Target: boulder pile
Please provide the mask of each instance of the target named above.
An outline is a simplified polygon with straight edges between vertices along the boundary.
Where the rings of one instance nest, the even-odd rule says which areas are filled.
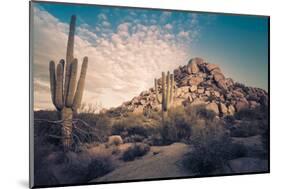
[[[240,83],[236,83],[230,78],[226,78],[219,66],[215,64],[205,62],[202,58],[194,58],[189,61],[187,65],[181,66],[177,69],[174,70],[175,86],[176,92],[173,106],[184,106],[205,105],[206,109],[212,110],[219,116],[232,115],[236,112],[246,108],[255,108],[262,105],[268,105],[268,93],[263,89],[252,87],[248,87]],[[146,114],[150,111],[160,111],[161,107],[156,101],[155,90],[152,88],[148,90],[141,92],[139,96],[134,97],[131,101],[125,102],[119,107],[108,110],[108,113],[118,115],[130,112],[137,114]],[[158,78],[158,86],[161,87],[161,80]]]

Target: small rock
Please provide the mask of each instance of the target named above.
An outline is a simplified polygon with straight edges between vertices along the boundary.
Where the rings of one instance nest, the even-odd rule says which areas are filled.
[[[219,105],[219,109],[221,113],[225,115],[226,114],[228,113],[228,110],[225,104],[221,103]]]
[[[212,102],[206,105],[206,109],[214,112],[218,115],[219,113],[218,105],[214,102]]]
[[[106,142],[110,145],[119,145],[123,143],[122,137],[119,135],[113,135],[108,137],[108,142]]]
[[[219,80],[224,80],[225,78],[223,74],[221,73],[215,73],[214,76],[214,80],[217,82],[221,81]]]
[[[203,80],[203,78],[198,76],[196,77],[192,77],[189,81],[189,85],[192,85],[190,86],[195,85],[196,85],[196,86],[200,84]]]
[[[215,69],[220,67],[217,66],[219,65],[208,63],[210,64],[206,64],[206,67],[209,72],[210,72]]]
[[[217,86],[222,89],[226,91],[227,91],[228,88],[226,84],[226,80],[222,79],[218,81],[217,82]]]
[[[215,97],[220,97],[220,93],[218,91],[214,91],[213,93]]]
[[[232,91],[232,94],[236,97],[244,97],[244,94],[241,92],[237,90],[233,90],[235,91]]]
[[[133,110],[133,114],[142,114],[143,112],[143,106],[139,106],[137,107]]]
[[[196,91],[200,94],[203,94],[204,92],[204,88],[200,88]]]
[[[141,105],[143,105],[147,102],[143,99],[141,99],[140,102]]]
[[[249,103],[245,100],[241,100],[243,99],[239,100],[236,104],[235,107],[237,111],[238,112],[243,109],[245,109],[249,108]]]
[[[235,109],[233,105],[229,105],[228,108],[227,114],[228,113],[230,115],[234,115],[235,111]]]
[[[140,96],[149,96],[150,94],[150,92],[148,91],[144,91],[142,92],[141,92]]]
[[[196,99],[190,104],[193,106],[201,105],[205,105],[207,103],[205,101],[201,101],[203,100],[196,98],[198,99]]]
[[[205,93],[207,96],[210,96],[211,92],[210,94],[210,91],[206,90]]]
[[[227,78],[226,77],[225,82],[228,87],[233,85],[234,83],[232,79],[231,78]]]
[[[197,86],[196,85],[192,85],[194,86],[191,86],[189,90],[191,91],[189,92],[195,92],[197,90]]]
[[[253,109],[259,106],[260,104],[258,102],[254,101],[249,101],[250,108]]]
[[[179,88],[183,93],[185,93],[189,92],[189,88],[191,88],[189,86],[186,86]]]

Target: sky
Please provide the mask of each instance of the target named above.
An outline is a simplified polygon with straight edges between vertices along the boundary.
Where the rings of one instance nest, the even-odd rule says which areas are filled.
[[[34,2],[32,7],[33,15],[32,39],[34,98],[34,109],[54,109],[51,99],[49,84],[49,60],[57,62],[66,56],[66,48],[70,17],[75,14],[77,18],[74,51],[74,56],[78,58],[80,65],[84,56],[89,56],[89,62],[85,89],[82,101],[87,104],[100,104],[105,108],[116,107],[138,95],[143,91],[153,87],[154,77],[160,77],[162,71],[172,71],[181,65],[185,65],[192,57],[202,57],[206,62],[218,64],[226,76],[249,86],[257,87],[268,90],[268,21],[267,17],[237,15],[197,13],[193,12],[130,8],[113,7]]]

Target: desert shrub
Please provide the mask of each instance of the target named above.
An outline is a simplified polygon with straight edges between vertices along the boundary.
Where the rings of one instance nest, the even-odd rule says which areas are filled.
[[[146,138],[144,136],[138,135],[134,134],[136,135],[127,136],[124,140],[126,143],[131,143],[140,142],[144,142],[142,141]]]
[[[61,178],[58,179],[61,180],[65,180],[65,182],[79,183],[83,183],[88,182],[93,179],[100,177],[108,173],[114,169],[113,161],[112,161],[110,153],[99,154],[95,154],[88,151],[86,151],[79,153],[69,152],[64,156],[66,156],[65,160],[60,169],[61,169],[62,175],[61,173]]]
[[[120,120],[114,122],[112,126],[112,134],[115,135],[121,135],[124,139],[126,136],[137,135],[147,137],[155,132],[159,126],[157,123],[157,121],[152,122],[151,120],[147,120],[143,115],[130,115],[130,116],[123,118]]]
[[[45,153],[42,157],[38,163],[35,168],[35,180],[37,185],[56,184],[64,184],[83,183],[88,182],[93,179],[100,177],[108,173],[114,169],[114,165],[111,156],[112,152],[103,148],[95,147],[97,148],[89,149],[85,148],[84,150],[79,152],[75,152],[47,151],[41,151],[40,154]]]
[[[228,115],[224,117],[224,121],[225,120],[227,124],[234,124],[235,120],[235,117],[231,115]]]
[[[259,121],[242,121],[238,126],[234,127],[230,130],[232,132],[230,132],[232,137],[248,137],[257,135],[262,134],[262,128]]]
[[[163,142],[163,144],[170,144],[174,142],[182,141],[182,140],[186,141],[189,139],[191,132],[190,124],[187,118],[186,110],[181,106],[178,107],[170,109],[169,114],[164,123],[162,126],[160,131]]]
[[[185,111],[186,111],[186,115],[187,119],[190,123],[190,124],[194,124],[199,121],[211,121],[215,119],[216,115],[213,111],[207,110],[204,105],[197,105],[195,106],[191,106],[187,107]]]
[[[268,120],[268,107],[266,106],[262,106],[252,109],[249,108],[243,109],[235,113],[234,117],[239,120]]]
[[[177,135],[177,130],[175,126],[174,126],[172,121],[169,119],[170,120],[166,120],[160,131],[161,135],[162,143],[162,145],[167,145],[180,140],[178,136]]]
[[[251,109],[243,109],[235,113],[235,115],[234,115],[236,119],[241,120],[252,120],[259,119],[260,114],[258,114],[260,113],[256,111],[256,108],[255,110]]]
[[[160,131],[163,140],[163,144],[170,144],[174,142],[185,141],[183,142],[188,142],[192,133],[192,127],[194,127],[200,125],[204,125],[206,121],[212,122],[215,118],[215,113],[206,109],[204,106],[198,105],[200,106],[195,106],[189,107],[185,109],[184,107],[180,106],[175,108],[171,108],[169,112],[169,115]]]
[[[135,144],[127,149],[124,153],[122,157],[123,160],[126,161],[133,161],[135,158],[140,157],[148,153],[146,152],[149,152],[150,148],[148,145],[141,143],[135,143]]]
[[[58,120],[59,118],[59,113],[58,115],[57,111],[39,110],[41,111],[34,111],[34,119],[42,119],[52,121]]]
[[[77,114],[77,118],[84,121],[89,127],[82,126],[84,125],[80,123],[80,126],[84,128],[81,128],[87,133],[90,138],[90,141],[81,141],[84,142],[89,142],[87,143],[96,142],[105,142],[110,134],[111,130],[111,119],[107,116],[103,114],[82,113],[81,113],[78,116]]]
[[[264,158],[268,158],[269,143],[269,132],[268,127],[267,127],[262,134],[262,143],[264,151]]]
[[[210,174],[216,170],[221,169],[226,162],[234,156],[231,146],[231,139],[222,125],[217,121],[209,121],[205,124],[207,125],[192,126],[192,134],[190,143],[191,143],[193,147],[193,151],[185,155],[183,159],[183,166],[187,169],[192,171],[197,174],[204,175]]]
[[[216,115],[214,111],[207,110],[207,109],[201,106],[200,106],[198,107],[197,107],[195,111],[196,111],[198,117],[209,120],[213,120],[214,119]]]
[[[170,118],[172,121],[172,125],[176,130],[176,134],[179,139],[183,139],[188,140],[191,134],[191,126],[188,119],[187,120],[188,115],[186,113],[185,109],[182,107],[177,107],[176,109],[172,109],[170,116]]]
[[[229,147],[230,156],[228,157],[231,159],[233,159],[247,156],[248,154],[248,150],[243,144],[237,143],[231,143]]]

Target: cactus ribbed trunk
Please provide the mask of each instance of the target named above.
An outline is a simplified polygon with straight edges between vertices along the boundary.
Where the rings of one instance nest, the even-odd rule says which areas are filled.
[[[161,80],[162,88],[161,87],[162,95],[162,99],[160,99],[158,91],[158,86],[157,79],[154,80],[155,84],[155,87],[156,99],[158,103],[161,103],[162,115],[162,123],[164,127],[165,123],[165,122],[168,116],[168,111],[171,106],[172,102],[173,104],[174,92],[174,76],[168,72],[167,75],[167,77],[163,71]]]
[[[66,150],[70,149],[72,142],[72,133],[73,125],[72,127],[73,112],[71,108],[66,108],[66,107],[62,109],[61,114],[62,126],[64,127],[62,127],[63,145],[65,150]]]
[[[73,54],[74,50],[74,46],[75,26],[76,17],[73,15],[70,22],[69,34],[67,46],[66,61],[66,67],[63,58],[59,63],[56,69],[54,61],[50,61],[49,67],[50,77],[50,85],[52,101],[56,108],[60,114],[60,118],[62,121],[62,143],[66,151],[70,150],[72,145],[72,141],[73,119],[74,113],[80,108],[82,99],[83,92],[84,88],[88,62],[88,58],[84,57],[82,66],[81,70],[81,74],[77,86],[76,81],[78,70],[78,60],[74,58]]]

